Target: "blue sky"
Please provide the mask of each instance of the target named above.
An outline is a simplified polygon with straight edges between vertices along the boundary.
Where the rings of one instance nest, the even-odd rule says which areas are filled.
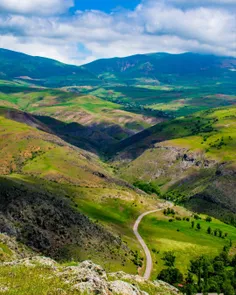
[[[28,54],[42,56],[56,59],[66,63],[75,64],[84,64],[99,58],[107,58],[117,56],[121,57],[139,53],[159,52],[180,53],[189,51],[191,52],[208,53],[227,56],[236,56],[236,0],[99,0],[0,0],[0,47],[23,52]]]
[[[122,8],[125,9],[134,9],[139,3],[140,5],[140,0],[76,0],[75,3],[75,7],[72,9],[75,10],[75,9],[82,10],[100,10],[108,13],[113,11],[114,10]]]

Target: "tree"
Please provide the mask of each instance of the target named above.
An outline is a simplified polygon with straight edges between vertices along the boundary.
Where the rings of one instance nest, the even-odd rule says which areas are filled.
[[[211,227],[208,227],[207,232],[209,234],[211,234],[212,230],[211,231]]]
[[[222,288],[223,286],[224,295],[235,295],[234,289],[229,280],[228,280],[224,282]]]
[[[222,237],[222,230],[219,230],[219,237]]]
[[[163,256],[162,260],[164,260],[166,266],[170,267],[174,267],[175,263],[176,257],[173,252],[169,251],[168,252],[164,252],[164,256]]]
[[[201,226],[198,222],[197,224],[197,229],[200,230],[201,228]]]
[[[188,284],[186,287],[185,291],[186,293],[186,295],[194,295],[194,289],[192,284]]]
[[[231,265],[232,267],[236,267],[236,254],[235,254],[232,259],[231,261]]]
[[[183,282],[183,276],[179,269],[170,267],[171,268],[163,269],[158,276],[158,279],[161,280],[162,280],[170,284],[174,284]]]
[[[205,220],[207,221],[205,222],[211,222],[212,220],[213,219],[209,216],[207,216]]]

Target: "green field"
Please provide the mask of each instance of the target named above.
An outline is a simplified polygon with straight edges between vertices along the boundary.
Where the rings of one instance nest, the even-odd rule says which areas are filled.
[[[215,219],[210,222],[205,221],[206,216],[200,215],[202,219],[198,220],[194,219],[191,212],[179,207],[174,207],[176,212],[175,216],[166,216],[161,212],[146,216],[140,226],[140,232],[149,247],[152,251],[152,255],[154,262],[154,267],[152,275],[152,278],[155,279],[159,273],[164,267],[164,263],[162,259],[164,251],[173,251],[176,256],[176,267],[178,268],[186,275],[189,266],[190,260],[202,255],[209,255],[210,257],[214,257],[221,252],[224,246],[228,246],[232,239],[233,246],[231,250],[231,254],[236,254],[236,228],[225,224]],[[215,229],[219,229],[224,233],[228,234],[226,238],[221,238],[218,236],[214,236],[213,232]],[[207,230],[210,225],[212,233],[208,235]],[[199,231],[196,227],[197,223],[201,224],[201,228]],[[194,221],[194,229],[191,225],[191,221]],[[181,221],[175,219],[175,217],[182,219]],[[189,221],[183,220],[184,218],[189,218]],[[169,222],[170,218],[174,221]]]
[[[66,123],[78,123],[84,126],[92,126],[98,130],[104,131],[107,127],[108,131],[113,125],[116,129],[116,134],[113,133],[115,138],[120,139],[126,138],[129,135],[138,132],[155,124],[159,120],[150,113],[147,117],[137,113],[126,111],[124,106],[117,104],[89,94],[78,94],[64,90],[43,88],[27,85],[26,83],[15,81],[15,82],[0,80],[0,106],[18,109],[38,115],[49,116]]]
[[[142,108],[149,109],[153,111],[160,111],[171,116],[184,116],[203,110],[224,106],[228,106],[236,103],[235,88],[234,84],[222,84],[218,83],[198,86],[190,83],[189,86],[173,85],[164,84],[160,86],[141,85],[133,86],[115,86],[117,87],[108,86],[105,88],[100,88],[93,90],[82,90],[86,93],[89,93],[103,99],[121,104],[128,108]]]

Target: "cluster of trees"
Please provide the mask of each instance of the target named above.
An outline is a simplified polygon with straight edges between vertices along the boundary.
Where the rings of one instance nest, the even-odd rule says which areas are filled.
[[[184,278],[183,275],[178,268],[175,267],[176,256],[175,256],[173,252],[169,251],[168,252],[164,252],[164,255],[162,259],[163,260],[166,267],[166,268],[162,270],[158,276],[158,279],[166,282],[171,284],[175,284],[183,282]]]
[[[161,196],[161,192],[160,189],[155,183],[151,182],[147,183],[143,181],[139,180],[133,183],[134,186],[140,189],[149,194],[153,194],[153,193],[159,196]]]
[[[222,233],[224,232],[220,229],[217,229],[219,228],[213,230],[210,226],[207,229],[207,233],[211,235],[213,235],[220,238],[226,238],[228,237],[228,233]],[[196,224],[196,229],[199,230],[201,230],[201,224],[199,223]],[[193,221],[191,221],[191,227],[194,228],[195,228],[195,222]]]
[[[168,208],[166,209],[164,209],[163,214],[166,216],[171,215],[175,215],[175,213],[176,213],[174,209]]]
[[[236,255],[232,258],[229,257],[229,247],[224,247],[223,251],[219,255],[212,259],[206,256],[202,256],[196,259],[191,261],[189,271],[186,279],[186,283],[185,290],[187,295],[191,295],[200,292],[207,294],[212,292],[221,293],[221,291],[225,295],[235,295],[236,285]]]
[[[213,292],[218,293],[224,293],[224,295],[236,295],[236,255],[232,257],[229,256],[229,247],[225,246],[222,252],[217,256],[213,258],[206,256],[201,256],[191,261],[188,273],[185,278],[178,268],[175,267],[175,263],[176,257],[173,252],[165,252],[163,258],[166,268],[162,270],[158,276],[158,278],[169,283],[180,287],[181,291],[185,292],[186,295],[192,295],[197,293],[201,293],[206,294]]]

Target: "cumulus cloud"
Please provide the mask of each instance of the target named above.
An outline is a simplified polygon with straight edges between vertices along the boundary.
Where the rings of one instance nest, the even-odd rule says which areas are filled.
[[[236,56],[236,36],[235,15],[231,8],[227,9],[227,5],[223,7],[217,5],[222,4],[223,0],[205,0],[205,5],[184,8],[177,3],[183,3],[187,0],[165,0],[161,1],[144,0],[133,10],[118,11],[109,14],[101,11],[77,11],[71,16],[51,14],[49,18],[42,15],[25,15],[17,13],[0,14],[0,47],[22,51],[31,54],[45,56],[70,63],[82,64],[100,58],[118,56],[125,56],[140,53],[164,51],[172,53],[178,53],[187,51]],[[65,2],[67,1],[52,0],[48,2]],[[216,6],[207,6],[211,2]],[[225,0],[229,4],[232,0]]]
[[[73,6],[73,1],[71,0],[1,0],[0,3],[0,10],[7,13],[26,14],[47,15],[59,14],[69,10],[67,9]]]

